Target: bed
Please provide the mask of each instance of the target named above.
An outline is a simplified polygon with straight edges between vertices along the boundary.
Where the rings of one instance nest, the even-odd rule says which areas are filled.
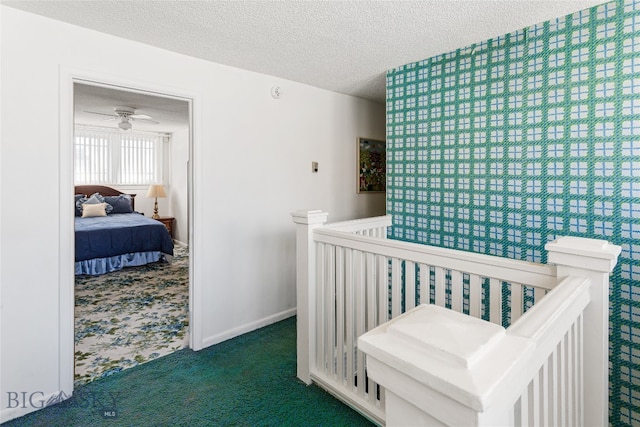
[[[83,185],[75,187],[75,275],[100,275],[132,266],[138,266],[160,261],[170,262],[173,255],[173,242],[166,227],[160,222],[145,216],[135,211],[135,194],[127,194],[106,186]]]

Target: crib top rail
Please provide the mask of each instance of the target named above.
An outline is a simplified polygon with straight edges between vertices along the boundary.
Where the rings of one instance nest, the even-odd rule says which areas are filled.
[[[333,223],[325,224],[323,228],[350,233],[355,233],[361,231],[384,227],[390,227],[392,224],[392,215],[385,215],[383,216],[344,221]]]
[[[388,239],[357,235],[326,227],[314,229],[314,241],[329,244],[373,254],[406,260],[431,266],[444,268],[496,279],[511,283],[518,283],[545,289],[553,289],[557,283],[556,270],[555,266],[462,251]]]

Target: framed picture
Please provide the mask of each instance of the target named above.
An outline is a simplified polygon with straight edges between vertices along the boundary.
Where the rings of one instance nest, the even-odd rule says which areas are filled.
[[[377,193],[386,191],[386,142],[384,141],[367,138],[358,137],[357,140],[357,193]]]

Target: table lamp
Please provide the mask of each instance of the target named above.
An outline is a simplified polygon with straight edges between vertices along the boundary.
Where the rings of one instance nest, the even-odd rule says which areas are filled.
[[[161,217],[158,214],[158,207],[157,198],[163,198],[167,197],[162,184],[153,184],[149,186],[149,188],[146,197],[155,199],[154,208],[154,212],[152,216],[153,219],[157,219]]]

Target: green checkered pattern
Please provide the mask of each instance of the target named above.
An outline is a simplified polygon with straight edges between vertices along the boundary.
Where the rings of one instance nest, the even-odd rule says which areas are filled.
[[[387,113],[388,171],[387,212],[394,216],[391,238],[545,263],[544,244],[558,236],[570,235],[604,239],[624,248],[611,282],[610,379],[610,420],[613,425],[640,425],[640,0],[612,2],[387,72]]]

